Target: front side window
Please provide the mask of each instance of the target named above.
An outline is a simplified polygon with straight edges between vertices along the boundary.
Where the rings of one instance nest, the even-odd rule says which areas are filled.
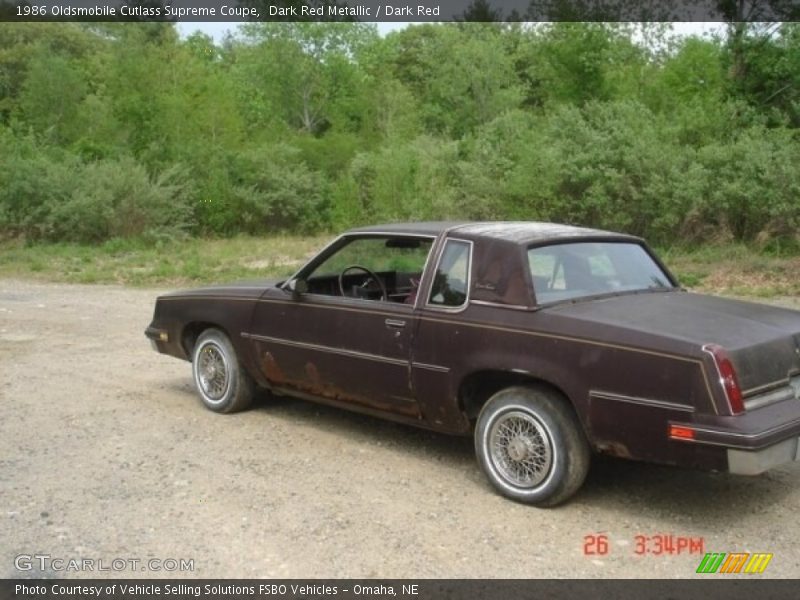
[[[442,253],[435,273],[433,283],[428,301],[431,305],[454,308],[466,304],[468,294],[470,259],[470,243],[454,240],[448,240]]]
[[[581,242],[529,248],[528,261],[537,302],[541,304],[608,293],[617,293],[655,289],[670,289],[675,288],[669,278],[641,245],[625,242]]]
[[[310,293],[335,296],[343,296],[368,300],[379,300],[409,303],[414,298],[433,240],[408,236],[397,236],[387,237],[372,236],[351,239],[347,241],[304,276]]]

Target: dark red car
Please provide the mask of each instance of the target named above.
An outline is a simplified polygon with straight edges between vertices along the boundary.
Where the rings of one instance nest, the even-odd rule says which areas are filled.
[[[800,430],[800,312],[686,292],[642,239],[626,235],[552,224],[520,222],[395,224],[351,230],[339,237],[288,280],[203,288],[160,296],[147,334],[159,352],[192,361],[194,382],[205,406],[221,413],[247,408],[257,387],[453,434],[474,435],[477,457],[492,484],[506,496],[543,507],[556,504],[576,493],[586,476],[592,452],[669,464],[752,475],[798,459]]]

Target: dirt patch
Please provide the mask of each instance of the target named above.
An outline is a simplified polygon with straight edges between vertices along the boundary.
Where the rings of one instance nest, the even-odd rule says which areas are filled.
[[[244,264],[244,266],[250,269],[268,269],[276,267],[290,266],[295,266],[299,267],[303,265],[305,261],[296,259],[296,258],[288,256],[277,256],[269,259],[265,259],[250,261]]]

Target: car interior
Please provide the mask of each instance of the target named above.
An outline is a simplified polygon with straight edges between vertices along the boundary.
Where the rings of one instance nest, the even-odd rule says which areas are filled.
[[[400,237],[376,237],[356,238],[346,243],[313,269],[306,279],[308,292],[314,294],[413,304],[415,297],[433,239],[404,236]]]
[[[639,289],[668,289],[672,287],[667,277],[638,244],[624,243],[573,243],[529,249],[529,261],[534,290],[539,303],[591,295]]]

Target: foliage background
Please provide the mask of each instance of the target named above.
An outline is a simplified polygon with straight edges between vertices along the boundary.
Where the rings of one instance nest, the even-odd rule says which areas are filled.
[[[181,40],[172,24],[5,23],[0,31],[0,236],[36,241],[95,243],[122,237],[152,241],[179,236],[228,236],[240,233],[312,233],[374,222],[419,219],[515,219],[548,220],[620,230],[645,236],[657,244],[738,241],[767,247],[796,248],[800,218],[800,24],[728,24],[725,33],[714,38],[676,37],[665,24],[558,23],[554,24],[425,24],[380,36],[372,23],[262,23],[245,25],[219,45],[200,32]]]

